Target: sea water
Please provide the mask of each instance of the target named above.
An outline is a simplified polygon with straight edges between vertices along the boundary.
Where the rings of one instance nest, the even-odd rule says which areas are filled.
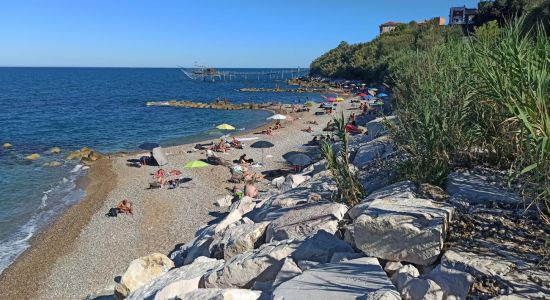
[[[163,101],[172,99],[211,102],[218,97],[228,99],[233,103],[274,101],[284,103],[305,102],[306,98],[321,100],[319,95],[291,93],[251,93],[237,92],[242,87],[289,88],[283,81],[264,77],[247,80],[218,81],[214,82],[188,79],[179,69],[131,68],[0,68],[0,145],[11,142],[13,149],[0,149],[0,272],[28,247],[29,239],[68,207],[83,198],[86,193],[76,187],[76,180],[86,172],[77,162],[64,160],[69,151],[90,147],[101,152],[135,151],[142,142],[156,142],[166,146],[197,140],[219,137],[213,126],[222,123],[228,123],[241,130],[254,128],[262,124],[271,113],[261,110],[235,110],[231,111],[166,107],[146,107],[146,101]],[[34,161],[25,160],[26,155],[37,153],[42,157]],[[48,150],[54,146],[63,149],[61,154],[49,154]],[[50,167],[44,165],[53,161],[61,162],[62,166]],[[234,71],[270,71],[262,69],[242,70]]]

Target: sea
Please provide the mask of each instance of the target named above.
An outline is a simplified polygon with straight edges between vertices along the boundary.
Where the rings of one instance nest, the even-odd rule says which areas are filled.
[[[29,240],[68,208],[85,196],[85,191],[76,186],[77,179],[85,174],[87,168],[75,162],[64,159],[69,152],[86,146],[104,153],[127,151],[137,151],[140,144],[146,142],[154,142],[167,146],[217,138],[223,134],[214,128],[221,123],[231,124],[239,131],[255,128],[265,123],[271,112],[260,110],[219,110],[166,107],[149,107],[144,104],[148,101],[187,100],[206,102],[227,98],[233,103],[260,102],[304,103],[308,99],[321,101],[319,94],[255,92],[238,92],[239,88],[251,87],[268,88],[292,88],[284,82],[286,74],[279,76],[252,76],[227,80],[194,80],[188,77],[178,68],[0,68],[0,144],[9,143],[14,146],[10,149],[0,149],[0,273],[29,246]],[[273,69],[224,69],[229,72],[279,72]],[[33,161],[25,160],[26,156],[34,153],[42,155],[39,159]],[[47,153],[53,147],[59,147],[63,151],[59,154]],[[60,162],[62,166],[52,167],[46,165],[52,161]]]

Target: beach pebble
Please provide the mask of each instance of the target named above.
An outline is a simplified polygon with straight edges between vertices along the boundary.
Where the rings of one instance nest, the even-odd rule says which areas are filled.
[[[40,158],[41,156],[39,154],[35,153],[33,154],[31,154],[25,157],[26,160],[36,160]]]

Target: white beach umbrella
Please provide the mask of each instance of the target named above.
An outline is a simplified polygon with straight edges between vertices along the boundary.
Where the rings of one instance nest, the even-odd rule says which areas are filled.
[[[287,117],[283,115],[279,114],[274,114],[276,115],[271,116],[266,119],[271,120],[283,120],[287,119]]]

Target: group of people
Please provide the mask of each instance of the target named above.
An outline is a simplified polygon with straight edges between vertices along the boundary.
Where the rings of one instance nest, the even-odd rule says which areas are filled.
[[[215,144],[208,148],[208,150],[225,153],[231,148],[242,149],[243,147],[242,143],[235,137],[233,137],[231,141],[225,140],[227,139],[221,138],[220,141],[216,144]]]
[[[175,188],[177,183],[178,177],[182,175],[182,171],[174,169],[169,172],[167,172],[162,168],[158,170],[153,174],[153,179],[160,184],[160,187],[168,186],[170,188]]]

